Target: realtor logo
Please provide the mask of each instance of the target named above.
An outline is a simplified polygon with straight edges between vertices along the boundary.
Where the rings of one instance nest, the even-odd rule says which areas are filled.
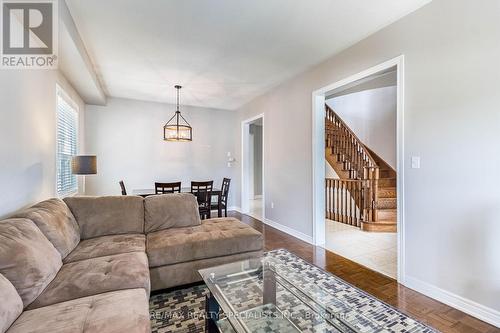
[[[2,39],[1,46],[1,68],[30,69],[53,69],[57,67],[57,0],[30,1],[1,0],[1,35]]]

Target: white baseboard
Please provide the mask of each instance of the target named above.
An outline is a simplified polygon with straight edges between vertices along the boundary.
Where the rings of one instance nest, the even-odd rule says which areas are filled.
[[[313,244],[313,240],[312,237],[296,230],[266,218],[264,222],[265,224],[288,234],[297,238],[310,244]]]
[[[494,309],[487,307],[476,302],[457,295],[415,278],[406,275],[404,283],[405,286],[416,291],[468,314],[495,326],[500,328],[500,312]]]
[[[271,220],[265,218],[264,217],[263,222],[261,218],[257,218],[267,225],[268,225],[279,230],[297,238],[310,244],[313,244],[313,241],[312,237],[305,234],[296,230],[283,225]],[[241,213],[242,209],[240,208],[242,207],[232,206],[227,208],[230,210],[236,211]],[[251,214],[245,213],[247,215],[251,216]]]
[[[257,199],[261,199],[264,197],[261,195],[254,195],[254,199],[257,200]]]

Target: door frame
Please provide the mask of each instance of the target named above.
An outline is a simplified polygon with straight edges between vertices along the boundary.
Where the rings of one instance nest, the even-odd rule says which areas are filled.
[[[265,184],[265,115],[262,113],[250,118],[246,119],[241,122],[241,144],[242,142],[241,151],[241,201],[241,213],[245,214],[249,214],[249,192],[250,188],[249,183],[249,144],[249,127],[251,123],[259,119],[262,119],[262,220],[265,221],[265,191],[266,193]]]
[[[397,75],[397,196],[397,276],[397,281],[404,284],[405,278],[405,230],[404,217],[405,213],[404,198],[404,105],[404,55],[399,56],[316,90],[312,94],[312,178],[313,236],[313,241],[315,245],[324,247],[326,242],[325,203],[325,150],[324,146],[325,138],[324,131],[325,133],[325,94],[330,91],[354,82],[392,67],[396,67]]]

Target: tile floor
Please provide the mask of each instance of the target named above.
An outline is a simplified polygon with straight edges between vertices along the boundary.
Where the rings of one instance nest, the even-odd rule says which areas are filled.
[[[397,233],[384,233],[368,232],[362,231],[358,228],[330,220],[326,220],[326,249],[362,265],[392,278],[396,279],[397,275]]]
[[[261,220],[263,219],[263,203],[262,198],[258,198],[260,199],[251,199],[249,203],[249,211],[248,215],[249,215],[256,219]]]

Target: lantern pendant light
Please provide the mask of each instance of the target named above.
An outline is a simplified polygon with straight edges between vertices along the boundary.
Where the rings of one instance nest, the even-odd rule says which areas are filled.
[[[177,97],[176,112],[164,126],[164,141],[172,141],[183,142],[192,141],[192,128],[190,125],[181,114],[179,104],[179,97],[181,86],[176,84],[175,89],[177,89]]]

